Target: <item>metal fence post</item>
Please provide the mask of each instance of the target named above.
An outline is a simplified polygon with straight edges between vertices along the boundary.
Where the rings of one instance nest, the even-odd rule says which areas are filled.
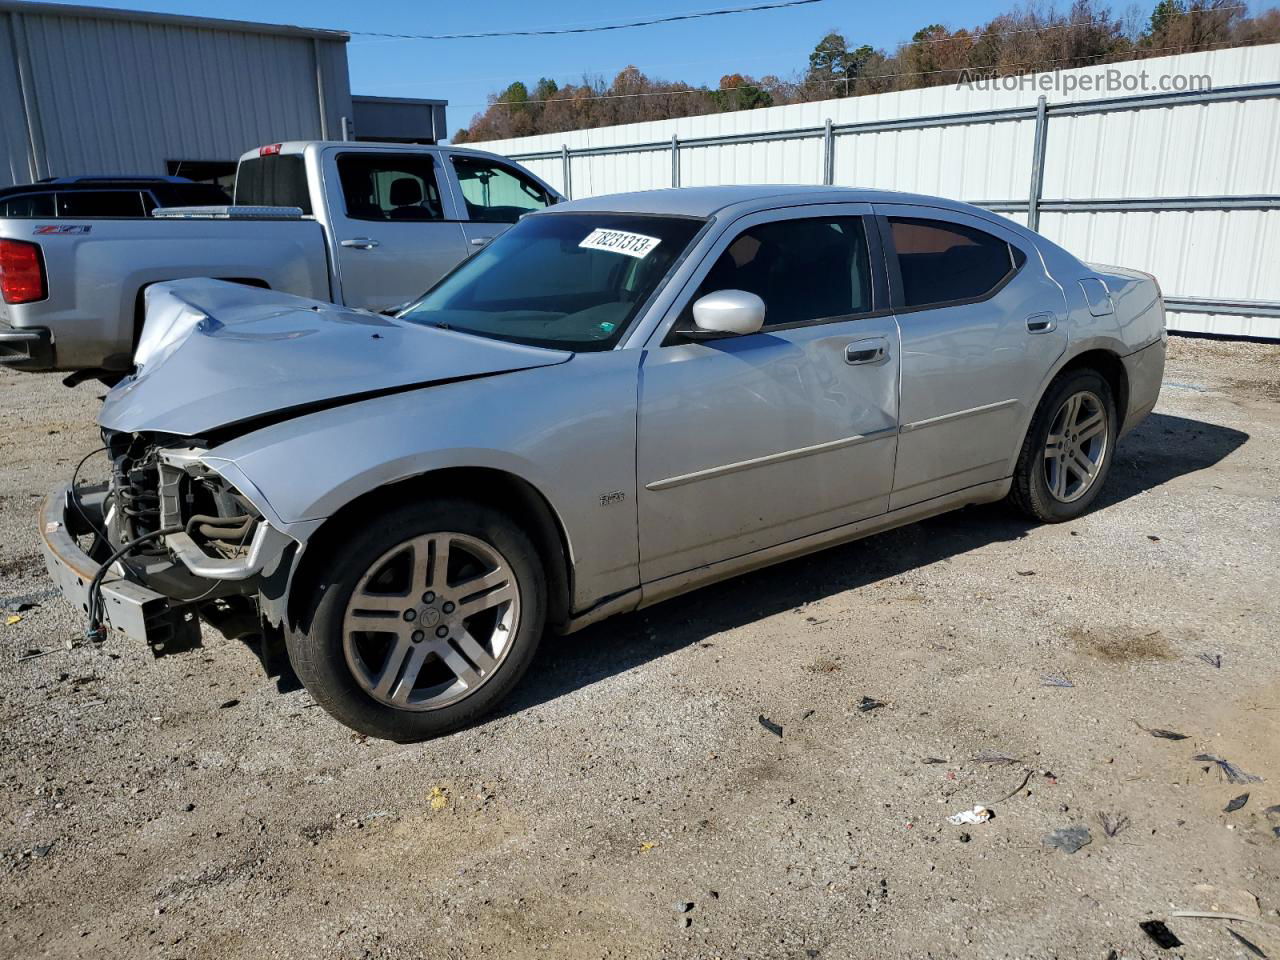
[[[1048,118],[1046,97],[1042,94],[1037,101],[1032,161],[1028,204],[1027,225],[1031,230],[1038,230],[1044,171]]]
[[[680,185],[680,176],[679,143],[678,136],[673,134],[671,138],[671,186],[677,189]]]
[[[572,199],[571,161],[569,149],[567,144],[562,144],[561,156],[562,162],[562,173],[563,193],[566,199]]]
[[[832,119],[827,118],[824,126],[823,185],[832,185],[834,181],[834,135]]]

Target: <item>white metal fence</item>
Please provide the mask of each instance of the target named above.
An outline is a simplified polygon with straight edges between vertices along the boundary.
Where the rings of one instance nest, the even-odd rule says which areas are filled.
[[[967,200],[1030,225],[1084,259],[1147,270],[1159,277],[1170,313],[1170,329],[1280,339],[1280,44],[1071,70],[1026,80],[1018,90],[983,90],[942,87],[476,144],[521,161],[571,197],[656,188],[725,183],[828,183],[913,191]],[[1082,78],[1106,78],[1109,70],[1115,95],[1081,95]],[[1209,78],[1213,89],[1184,91],[1160,89],[1192,76]]]

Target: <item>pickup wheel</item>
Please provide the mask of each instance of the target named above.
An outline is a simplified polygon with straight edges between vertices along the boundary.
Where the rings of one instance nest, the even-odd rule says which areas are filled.
[[[401,742],[420,741],[464,727],[484,715],[516,685],[533,659],[545,623],[546,581],[536,550],[526,534],[504,514],[484,504],[462,499],[444,499],[395,509],[365,524],[340,550],[318,579],[286,641],[293,667],[315,700],[339,721],[364,734]]]
[[[1095,371],[1081,368],[1061,375],[1049,386],[1032,420],[1014,471],[1010,500],[1025,514],[1043,522],[1057,523],[1075,519],[1087,511],[1099,495],[1111,467],[1115,443],[1117,418],[1112,392],[1105,378]]]

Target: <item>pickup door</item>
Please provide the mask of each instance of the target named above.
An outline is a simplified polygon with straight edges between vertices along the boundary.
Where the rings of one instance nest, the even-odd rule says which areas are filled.
[[[527,213],[542,209],[556,202],[556,198],[534,179],[514,167],[487,156],[449,152],[447,156],[447,169],[456,187],[461,214],[465,219],[464,230],[471,253],[483,246]]]
[[[323,155],[328,215],[334,241],[341,300],[348,305],[382,311],[415,298],[465,257],[469,251],[459,213],[437,152],[374,152],[366,150],[331,150]]]
[[[366,149],[336,149],[324,153],[324,179],[343,303],[381,311],[417,298],[451,268],[516,221],[521,214],[550,205],[555,200],[535,181],[511,167],[488,158],[435,151],[377,152]]]

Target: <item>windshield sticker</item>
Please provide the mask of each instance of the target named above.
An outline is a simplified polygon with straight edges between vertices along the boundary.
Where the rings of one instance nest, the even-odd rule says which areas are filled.
[[[638,259],[646,258],[661,242],[659,238],[624,231],[596,228],[578,244],[580,248],[619,253]]]

